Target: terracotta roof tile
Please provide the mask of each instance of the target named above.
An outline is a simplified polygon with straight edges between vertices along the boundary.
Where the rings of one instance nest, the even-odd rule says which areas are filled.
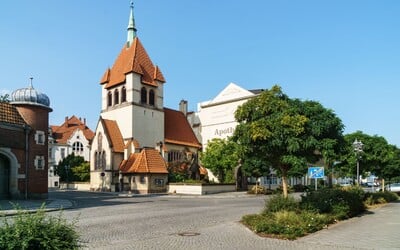
[[[16,107],[9,103],[5,102],[0,102],[0,123],[7,123],[9,124],[22,126],[27,125],[27,124],[18,111]]]
[[[114,152],[123,153],[124,151],[124,141],[122,135],[118,126],[117,122],[113,120],[110,120],[102,119],[103,124],[105,129],[105,133],[108,137],[110,143],[110,147],[113,148]]]
[[[109,88],[125,82],[126,78],[126,74],[133,72],[142,75],[142,82],[154,86],[158,86],[156,80],[164,83],[165,81],[164,77],[159,68],[153,64],[151,60],[143,46],[137,36],[130,47],[124,46],[111,69],[107,69],[102,78],[100,82],[102,84],[106,84],[105,88],[108,89]]]
[[[131,154],[129,158],[123,161],[120,166],[120,170],[124,173],[168,173],[167,166],[165,161],[157,150],[148,148],[144,148],[140,153],[135,153]]]
[[[86,126],[87,125],[75,116],[73,116],[68,119],[60,126],[51,125],[50,127],[53,133],[53,137],[56,141],[58,143],[67,143],[67,142],[73,133],[78,129],[80,129],[83,133],[85,137],[88,141],[92,140],[94,136],[94,132],[89,128]]]
[[[164,119],[165,127],[164,125],[165,131],[165,142],[167,143],[183,145],[201,148],[201,145],[197,139],[190,125],[185,116],[182,112],[166,108],[164,108],[165,120]]]
[[[140,146],[139,142],[135,139],[129,139],[125,144],[124,148],[126,148],[124,149],[128,148],[132,143],[133,145],[136,149],[139,148],[140,148]]]

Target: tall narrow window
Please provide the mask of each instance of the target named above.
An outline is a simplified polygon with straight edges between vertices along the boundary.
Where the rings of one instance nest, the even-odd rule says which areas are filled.
[[[114,94],[114,105],[119,104],[119,93],[118,89],[115,89]]]
[[[125,86],[123,86],[121,92],[121,103],[126,102],[126,90]]]
[[[65,157],[65,148],[61,148],[61,159],[64,159]]]
[[[155,95],[154,90],[150,90],[149,93],[149,104],[152,106],[156,105],[155,104]]]
[[[141,103],[143,104],[147,103],[147,91],[145,87],[142,87],[141,92]]]
[[[109,90],[107,98],[107,105],[108,107],[112,106],[112,94]]]
[[[75,154],[79,154],[82,153],[84,148],[82,143],[80,142],[74,142],[72,146],[72,149]]]

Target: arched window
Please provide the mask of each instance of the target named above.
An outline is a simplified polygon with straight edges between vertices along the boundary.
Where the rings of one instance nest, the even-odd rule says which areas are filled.
[[[109,90],[107,98],[107,105],[108,107],[112,106],[112,94]]]
[[[115,89],[114,94],[114,105],[119,104],[119,93],[118,89]]]
[[[143,104],[147,103],[147,91],[145,87],[142,87],[141,92],[141,103]]]
[[[101,156],[101,169],[105,169],[106,165],[106,153],[103,149]]]
[[[126,102],[126,90],[125,86],[123,86],[121,92],[121,103]]]
[[[75,153],[82,153],[84,148],[82,143],[80,142],[74,142],[72,146],[72,151]]]
[[[156,105],[155,104],[155,94],[154,90],[150,90],[149,93],[149,104],[152,106]]]

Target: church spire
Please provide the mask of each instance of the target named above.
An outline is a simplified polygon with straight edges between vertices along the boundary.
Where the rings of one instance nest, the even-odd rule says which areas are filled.
[[[133,14],[133,0],[132,0],[130,4],[130,14],[129,21],[127,29],[127,47],[129,47],[131,45],[133,41],[136,36],[136,31],[137,31],[135,26],[135,22]]]

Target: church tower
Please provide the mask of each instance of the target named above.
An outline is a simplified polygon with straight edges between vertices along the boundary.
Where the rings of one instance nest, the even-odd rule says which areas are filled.
[[[107,69],[101,79],[100,83],[102,87],[102,98],[101,119],[113,120],[117,122],[124,141],[131,139],[138,141],[141,147],[155,147],[157,143],[164,141],[164,120],[163,87],[165,80],[163,75],[158,67],[154,65],[143,46],[140,40],[137,36],[133,11],[133,3],[131,2],[129,19],[127,31],[127,40],[112,67]]]

